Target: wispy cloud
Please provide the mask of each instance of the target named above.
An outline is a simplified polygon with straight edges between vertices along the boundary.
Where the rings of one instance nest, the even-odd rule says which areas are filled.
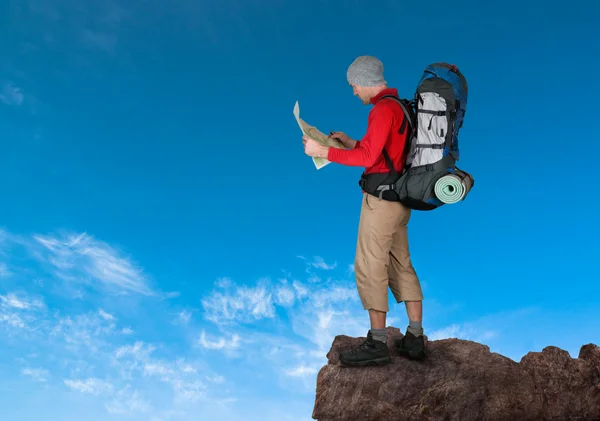
[[[171,355],[173,350],[167,352],[171,357],[158,355],[159,351],[165,350],[164,346],[137,339],[118,345],[126,338],[119,334],[125,329],[118,326],[118,318],[100,309],[81,314],[59,316],[58,312],[48,314],[49,320],[42,326],[36,341],[28,341],[27,347],[37,343],[50,358],[47,363],[52,364],[57,372],[63,373],[61,381],[66,389],[103,400],[105,408],[110,414],[155,413],[168,411],[168,397],[171,396],[171,409],[187,403],[199,402],[210,396],[215,399],[233,398],[229,393],[219,391],[218,386],[226,382],[225,377],[207,367],[206,364]],[[45,368],[32,368],[27,358],[21,358],[26,365],[21,371],[22,375],[41,382],[49,382],[49,371]],[[213,350],[237,346],[240,337],[233,336],[224,341],[204,336],[204,345]],[[23,305],[33,301],[27,298],[7,299],[5,295],[2,306],[7,307],[9,303],[20,311],[31,311],[32,306]],[[162,397],[158,407],[152,404],[154,394]]]
[[[20,374],[34,381],[46,383],[56,379],[67,390],[79,393],[102,402],[108,414],[122,415],[138,413],[151,413],[166,420],[169,412],[188,404],[200,402],[208,398],[215,400],[235,398],[229,393],[219,389],[226,381],[224,376],[210,369],[207,364],[174,355],[174,349],[169,349],[162,357],[158,351],[165,351],[165,345],[153,343],[137,339],[133,329],[119,325],[119,315],[101,308],[81,312],[55,308],[28,294],[10,291],[0,295],[0,330],[8,331],[10,335],[0,335],[3,350],[2,357],[6,358],[7,345],[25,350],[38,349],[37,355],[20,353],[17,359],[22,366]],[[206,337],[206,344],[215,350],[221,346],[219,339]],[[35,364],[44,363],[45,367],[37,368]],[[10,337],[14,337],[14,341],[5,343]],[[234,345],[238,338],[230,337]]]
[[[21,331],[33,332],[41,326],[36,325],[45,312],[45,305],[41,299],[28,297],[22,293],[19,294],[11,292],[4,295],[0,295],[0,328],[4,328],[9,335],[17,335],[22,333]]]
[[[319,284],[322,280],[322,272],[325,271],[325,272],[332,271],[337,267],[337,262],[331,263],[325,262],[324,258],[319,256],[315,256],[310,260],[303,256],[299,254],[298,258],[306,262],[306,273],[310,275],[306,280],[311,284]]]
[[[286,374],[293,377],[306,377],[310,376],[311,377],[317,374],[318,370],[317,367],[312,366],[308,366],[303,364],[291,369],[286,369],[284,370],[285,374]]]
[[[25,368],[20,372],[25,376],[27,376],[38,382],[47,382],[49,375],[49,371],[45,369],[37,368]]]
[[[25,97],[23,91],[11,81],[3,82],[2,88],[0,91],[0,100],[3,104],[11,106],[13,105],[20,106],[23,102]]]
[[[155,351],[156,348],[152,345],[146,344],[141,341],[136,341],[133,345],[129,345],[120,347],[115,351],[115,357],[118,359],[125,357],[130,357],[137,361],[142,361],[150,359],[150,354]]]
[[[317,256],[311,264],[314,267],[319,269],[328,270],[332,270],[336,268],[337,266],[337,261],[332,264],[327,264],[322,257]]]
[[[286,285],[282,285],[276,289],[275,294],[275,302],[279,305],[285,307],[289,307],[293,306],[296,298],[295,292],[293,288]]]
[[[31,300],[23,297],[19,298],[14,293],[10,293],[6,295],[0,295],[0,306],[23,310],[43,309],[45,306],[43,302],[39,299]]]
[[[273,294],[266,282],[261,282],[256,287],[238,286],[234,287],[234,291],[228,292],[217,291],[202,300],[206,319],[215,323],[231,323],[248,322],[265,318],[274,318],[275,312]]]
[[[192,313],[188,311],[182,311],[178,314],[178,318],[181,323],[186,324],[190,322]]]
[[[311,268],[315,268],[325,270],[334,270],[337,266],[337,262],[330,264],[326,263],[323,257],[318,256],[314,256],[311,261],[306,257],[302,255],[295,256],[300,259],[305,261],[307,265],[307,271]]]
[[[118,391],[112,400],[106,403],[105,407],[109,413],[114,414],[125,415],[137,413],[148,413],[152,408],[150,402],[143,398],[138,390],[132,390],[130,386],[128,386]]]
[[[95,378],[90,378],[83,380],[74,380],[70,379],[64,380],[64,384],[68,387],[78,392],[83,393],[95,395],[108,394],[113,391],[113,386],[111,383]]]
[[[111,320],[109,321],[115,320],[115,317],[113,315],[106,312],[102,309],[101,308],[98,312],[99,315],[105,320]]]
[[[212,339],[208,339],[205,331],[203,329],[198,342],[203,348],[213,350],[231,350],[239,348],[240,344],[240,337],[238,334],[234,334],[227,338],[223,337]]]
[[[331,280],[314,282],[307,280],[308,284],[295,280],[281,279],[276,282],[261,279],[253,286],[238,286],[231,280],[226,289],[218,287],[204,298],[204,317],[220,328],[223,336],[212,340],[204,339],[205,346],[223,349],[233,345],[244,350],[243,354],[250,363],[256,363],[267,355],[271,364],[281,376],[302,380],[300,387],[310,387],[310,379],[326,362],[326,355],[335,336],[339,334],[365,335],[368,328],[368,317],[362,309],[352,280],[335,281]],[[285,337],[269,333],[259,328],[250,335],[239,335],[244,338],[244,347],[239,347],[239,342],[233,341],[229,331],[233,328],[244,329],[266,318],[273,320],[272,325],[283,325],[283,317],[287,317]],[[255,312],[257,301],[262,304],[258,307],[269,311]],[[247,300],[248,296],[260,297],[260,300]],[[239,357],[242,353],[230,352],[228,355]],[[255,317],[256,313],[263,317]]]
[[[72,315],[59,316],[51,322],[52,326],[49,332],[51,338],[59,341],[63,344],[64,348],[74,353],[83,352],[101,352],[106,350],[110,346],[110,342],[113,338],[118,336],[118,327],[115,322],[102,316],[100,311],[91,312]]]
[[[191,402],[200,400],[206,397],[209,389],[198,368],[183,359],[178,359],[174,361],[161,358],[153,355],[157,350],[156,346],[141,341],[137,341],[132,345],[118,348],[114,354],[121,372],[128,378],[137,374],[145,378],[154,379],[169,386],[173,394],[175,403]]]
[[[125,256],[113,247],[86,234],[86,232],[78,235],[70,235],[59,238],[59,237],[37,235],[33,238],[43,247],[38,256],[54,267],[56,276],[64,280],[87,283],[91,285],[103,285],[113,291],[121,293],[134,293],[146,295],[155,295],[156,293],[149,285],[148,277],[143,273],[142,269],[136,266],[129,257]]]
[[[128,327],[126,327],[122,329],[121,332],[123,335],[131,335],[135,333],[134,330]]]
[[[486,342],[499,334],[495,331],[491,330],[482,330],[468,324],[454,324],[432,331],[428,336],[428,340],[438,340],[442,339],[455,338],[480,342]]]

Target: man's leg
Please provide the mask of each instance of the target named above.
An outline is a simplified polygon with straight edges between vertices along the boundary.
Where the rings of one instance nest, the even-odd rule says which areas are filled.
[[[388,277],[389,255],[392,246],[395,215],[390,210],[392,202],[383,201],[369,194],[364,194],[359,222],[357,243],[356,247],[355,272],[357,289],[364,309],[368,310],[372,329],[385,329],[386,315],[389,310],[388,301],[388,293],[389,281]]]
[[[424,343],[422,323],[422,304],[423,296],[420,281],[412,264],[408,241],[408,224],[411,214],[411,210],[403,205],[399,204],[402,210],[401,216],[398,220],[393,232],[393,240],[390,252],[390,260],[389,271],[390,287],[397,302],[404,301],[409,322],[406,334],[403,339],[394,343],[400,351],[406,353],[411,357],[422,358],[424,351]]]
[[[423,334],[422,321],[422,300],[414,301],[406,301],[405,299],[405,304],[407,315],[409,319],[409,325],[407,331],[411,332],[413,335],[418,336]]]
[[[355,263],[356,286],[364,309],[369,311],[371,328],[368,333],[366,341],[355,350],[340,353],[340,361],[349,364],[386,363],[391,361],[386,342],[386,315],[389,310],[388,303],[388,277],[389,253],[391,246],[394,220],[394,215],[390,211],[390,202],[383,201],[371,195],[364,194],[359,223]]]
[[[385,329],[386,325],[386,317],[387,313],[382,311],[371,309],[369,309],[369,314],[371,329]]]

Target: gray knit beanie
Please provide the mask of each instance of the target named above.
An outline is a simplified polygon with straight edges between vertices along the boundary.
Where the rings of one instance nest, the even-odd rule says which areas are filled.
[[[358,56],[349,67],[347,71],[347,79],[349,83],[358,86],[366,87],[375,86],[385,83],[383,76],[383,65],[381,61],[375,57],[371,56]]]

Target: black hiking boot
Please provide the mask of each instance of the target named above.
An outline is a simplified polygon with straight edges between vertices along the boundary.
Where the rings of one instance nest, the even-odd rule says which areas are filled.
[[[341,363],[347,365],[354,366],[377,365],[390,364],[391,360],[387,344],[383,342],[373,339],[370,330],[367,335],[367,339],[360,344],[357,348],[340,352],[339,357]]]
[[[417,336],[407,331],[406,335],[401,338],[394,341],[394,345],[395,347],[401,355],[407,356],[411,359],[419,360],[423,360],[425,357],[425,339],[423,335]]]

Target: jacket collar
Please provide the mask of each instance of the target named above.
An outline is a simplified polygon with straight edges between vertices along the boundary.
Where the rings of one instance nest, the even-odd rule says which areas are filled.
[[[393,88],[386,88],[372,98],[370,102],[374,104],[385,95],[390,95],[398,96],[398,92],[397,89]]]

